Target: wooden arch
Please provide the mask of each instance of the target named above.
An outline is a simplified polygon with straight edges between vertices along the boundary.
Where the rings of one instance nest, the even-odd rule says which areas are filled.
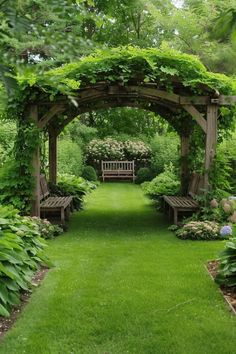
[[[173,94],[159,89],[156,84],[132,83],[127,84],[102,82],[78,89],[72,100],[62,95],[57,97],[52,103],[48,100],[32,104],[30,108],[30,117],[40,129],[48,129],[49,135],[49,173],[51,182],[56,184],[57,168],[57,138],[63,128],[77,116],[82,113],[101,108],[118,107],[125,106],[136,107],[153,111],[159,114],[164,118],[175,128],[176,126],[176,115],[183,110],[190,115],[191,123],[193,119],[201,128],[206,137],[205,142],[205,170],[204,187],[207,189],[209,185],[208,176],[208,172],[214,159],[217,140],[217,130],[218,108],[222,105],[229,105],[236,102],[236,96],[222,96],[216,91],[205,87],[206,96],[193,96],[182,86],[178,82]],[[189,151],[189,145],[191,130],[187,120],[183,121],[179,132],[181,140],[181,174],[182,190],[186,190],[186,178],[188,175],[188,168],[187,159]],[[32,215],[40,216],[40,191],[39,187],[40,165],[39,148],[37,148],[33,158],[34,176],[36,179],[36,186],[34,192]],[[65,118],[61,119],[64,114]]]

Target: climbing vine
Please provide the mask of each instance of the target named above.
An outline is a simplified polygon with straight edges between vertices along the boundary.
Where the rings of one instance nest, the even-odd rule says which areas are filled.
[[[17,206],[24,210],[28,210],[30,206],[31,192],[33,187],[31,166],[33,153],[36,147],[40,144],[39,131],[33,123],[25,118],[25,111],[30,104],[44,101],[54,101],[62,96],[69,98],[72,106],[77,104],[75,98],[79,89],[102,81],[108,84],[118,83],[124,86],[128,84],[142,85],[153,83],[156,88],[175,93],[175,83],[182,84],[183,95],[189,96],[194,95],[206,95],[214,94],[216,90],[225,95],[233,95],[236,91],[236,81],[224,75],[208,72],[198,58],[172,50],[143,49],[131,47],[116,48],[96,51],[93,55],[80,59],[79,61],[48,70],[43,70],[37,65],[18,68],[14,76],[17,83],[15,90],[8,101],[7,118],[18,120],[18,132],[14,152],[15,158],[14,167],[9,178],[1,179],[0,188],[3,192],[1,199]],[[180,110],[177,114],[171,112],[170,123],[179,133],[189,125],[194,131],[194,145],[195,149],[194,156],[196,156],[196,149],[203,147],[203,135],[191,118]],[[222,107],[219,122],[219,140],[234,126],[235,107],[226,108]],[[44,114],[42,106],[40,106],[40,114]]]

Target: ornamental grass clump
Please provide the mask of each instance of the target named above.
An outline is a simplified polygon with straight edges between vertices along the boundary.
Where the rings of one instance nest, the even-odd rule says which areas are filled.
[[[222,239],[223,237],[220,233],[220,227],[218,223],[211,221],[192,221],[187,223],[181,228],[176,231],[176,236],[181,239],[203,240],[209,240]]]

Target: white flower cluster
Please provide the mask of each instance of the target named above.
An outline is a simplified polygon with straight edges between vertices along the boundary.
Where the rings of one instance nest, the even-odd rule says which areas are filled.
[[[132,141],[130,140],[123,142],[111,138],[107,138],[103,140],[99,139],[94,139],[88,144],[87,149],[87,153],[88,157],[94,160],[114,160],[132,159],[145,160],[149,158],[151,154],[151,150],[148,145],[141,141]]]

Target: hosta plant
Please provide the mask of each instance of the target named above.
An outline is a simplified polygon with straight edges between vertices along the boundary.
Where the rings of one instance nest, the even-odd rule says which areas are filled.
[[[0,315],[4,316],[8,316],[12,306],[19,304],[21,292],[29,289],[31,285],[31,279],[34,273],[38,268],[40,264],[50,264],[44,254],[45,242],[41,237],[39,228],[37,224],[33,219],[19,216],[18,212],[12,207],[0,206]]]
[[[236,286],[236,238],[231,238],[226,244],[225,248],[221,253],[219,257],[219,264],[218,273],[215,279],[218,284],[224,285],[229,287]]]
[[[88,181],[81,177],[78,177],[73,175],[63,174],[64,175],[59,175],[59,180],[57,184],[58,185],[54,185],[50,184],[50,190],[52,194],[59,196],[73,196],[73,205],[74,209],[79,210],[82,208],[83,200],[85,195],[89,193],[98,186],[95,183]]]

